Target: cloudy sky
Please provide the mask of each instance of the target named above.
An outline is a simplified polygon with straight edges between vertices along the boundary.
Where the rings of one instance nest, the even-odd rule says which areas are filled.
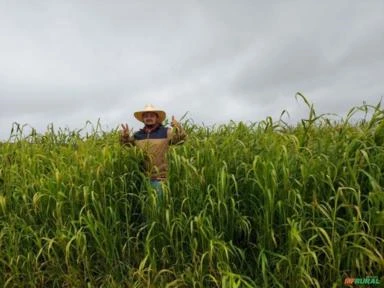
[[[136,130],[142,126],[131,115],[149,102],[165,109],[169,117],[173,115],[178,118],[188,111],[188,117],[198,124],[226,123],[230,120],[258,122],[271,115],[276,121],[283,110],[288,111],[293,122],[307,115],[308,110],[302,101],[294,99],[298,90],[314,103],[317,113],[334,113],[343,117],[354,106],[361,105],[364,101],[375,106],[384,94],[384,1],[338,0],[269,1],[247,0],[228,1],[224,0],[162,0],[109,0],[0,0],[0,139],[8,139],[13,122],[27,124],[42,133],[51,122],[56,127],[79,129],[89,120],[95,124],[99,118],[105,129],[114,129],[121,123],[127,123]]]

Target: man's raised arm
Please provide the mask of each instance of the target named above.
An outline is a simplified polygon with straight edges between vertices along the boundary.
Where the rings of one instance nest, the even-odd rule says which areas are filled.
[[[182,144],[186,138],[188,136],[187,135],[185,131],[178,121],[177,122],[174,116],[172,116],[171,127],[173,128],[169,128],[168,133],[169,144]]]
[[[120,141],[121,145],[132,146],[134,146],[134,137],[129,135],[130,133],[129,128],[127,124],[121,124],[122,129],[121,132],[120,137]]]

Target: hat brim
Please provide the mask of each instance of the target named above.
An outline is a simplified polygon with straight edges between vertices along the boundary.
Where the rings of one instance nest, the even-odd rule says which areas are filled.
[[[161,123],[165,120],[166,116],[166,113],[163,111],[159,110],[155,110],[153,111],[138,111],[134,113],[134,116],[138,121],[143,122],[143,113],[148,112],[152,112],[157,114],[158,115],[158,119],[159,123]]]

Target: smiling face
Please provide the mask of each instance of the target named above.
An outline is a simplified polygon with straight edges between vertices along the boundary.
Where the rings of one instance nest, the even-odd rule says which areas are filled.
[[[143,115],[143,121],[145,125],[149,126],[157,124],[158,122],[159,117],[158,117],[157,113],[153,112],[144,112]]]

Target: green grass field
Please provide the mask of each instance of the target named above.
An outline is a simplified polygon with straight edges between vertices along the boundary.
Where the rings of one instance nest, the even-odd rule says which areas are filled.
[[[308,118],[292,127],[270,118],[254,124],[230,123],[209,128],[184,122],[189,137],[184,145],[175,146],[169,151],[170,171],[169,182],[165,188],[166,204],[160,207],[141,170],[142,154],[134,148],[120,147],[118,130],[104,132],[97,128],[88,136],[81,136],[79,131],[48,129],[46,133],[25,135],[20,127],[14,126],[10,140],[0,144],[0,287],[296,287],[342,287],[345,277],[378,276],[383,286],[384,256],[384,110],[366,105],[352,109],[345,119],[336,123],[329,120],[326,115],[318,116],[311,105]],[[364,120],[352,125],[351,116],[369,110]]]

